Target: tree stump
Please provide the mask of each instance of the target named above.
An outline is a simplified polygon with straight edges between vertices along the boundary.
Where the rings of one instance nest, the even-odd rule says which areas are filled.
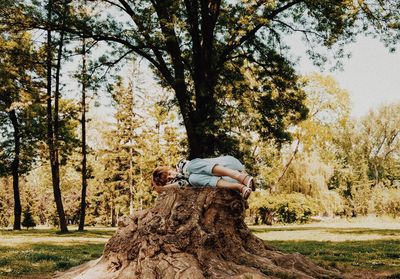
[[[83,264],[57,276],[57,278],[85,278],[89,279],[114,278],[138,278],[149,279],[188,278],[192,279],[211,278],[343,278],[337,270],[328,270],[318,266],[301,254],[286,254],[266,245],[262,240],[253,235],[244,222],[244,211],[247,204],[238,192],[226,189],[204,188],[188,188],[186,189],[171,189],[161,194],[153,208],[136,213],[130,217],[126,217],[119,221],[119,229],[106,245],[103,255],[100,259]]]

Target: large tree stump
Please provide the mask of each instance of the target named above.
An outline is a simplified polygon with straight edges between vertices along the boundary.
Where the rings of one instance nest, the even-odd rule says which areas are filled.
[[[244,212],[246,203],[238,193],[231,190],[207,188],[190,188],[186,189],[172,189],[160,195],[154,207],[119,221],[119,228],[113,237],[106,244],[103,256],[99,259],[82,265],[58,276],[58,278],[105,278],[142,278],[146,279],[159,278],[188,278],[192,279],[203,278],[342,278],[339,272],[322,268],[318,266],[305,257],[299,254],[286,254],[265,245],[263,241],[252,234],[244,222]]]

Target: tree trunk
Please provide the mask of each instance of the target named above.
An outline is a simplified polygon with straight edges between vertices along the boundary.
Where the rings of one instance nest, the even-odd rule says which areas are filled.
[[[49,24],[47,32],[47,127],[48,125],[47,134],[52,178],[53,192],[60,223],[60,230],[64,233],[68,232],[66,220],[62,202],[62,198],[60,186],[59,168],[58,151],[58,111],[59,79],[60,59],[60,46],[59,50],[57,62],[55,102],[54,120],[53,122],[52,104],[51,100],[52,80],[52,40],[50,23],[52,19],[52,0],[49,0],[48,5],[48,20]]]
[[[210,97],[209,92],[203,93],[203,97],[196,97],[196,109],[193,111],[188,109],[188,105],[185,101],[190,95],[182,81],[183,85],[175,87],[175,91],[178,101],[180,109],[187,135],[189,147],[189,159],[198,158],[204,158],[214,156],[216,153],[215,143],[217,139],[215,135],[216,131],[215,125],[216,113],[216,106],[215,101]]]
[[[14,158],[11,166],[13,181],[14,206],[14,219],[13,230],[21,230],[21,216],[22,212],[20,196],[19,183],[19,176],[20,154],[20,136],[19,125],[15,110],[12,110],[8,113],[13,126],[14,132]]]
[[[116,227],[117,223],[116,216],[116,208],[114,203],[112,203],[111,210],[111,227]]]
[[[247,204],[238,192],[226,189],[204,188],[188,188],[186,189],[171,189],[161,195],[153,208],[136,213],[130,217],[123,217],[118,221],[119,228],[106,245],[103,255],[100,259],[89,262],[57,276],[56,278],[105,278],[144,278],[148,279],[165,278],[272,278],[343,278],[337,270],[330,270],[322,268],[316,265],[307,258],[299,254],[286,254],[266,245],[263,241],[253,235],[244,222],[244,211]]]
[[[83,232],[84,228],[86,209],[86,202],[87,180],[86,174],[87,170],[86,161],[87,163],[86,154],[86,44],[85,39],[83,39],[82,52],[82,99],[81,107],[82,111],[81,121],[82,129],[82,188],[81,197],[80,218],[78,230]]]
[[[195,127],[196,135],[199,146],[200,144],[200,149],[197,154],[190,154],[194,157],[198,157],[202,158],[211,157],[217,155],[218,151],[218,139],[217,137],[218,133],[218,129],[216,125],[216,121],[218,117],[216,109],[216,102],[214,96],[214,91],[211,79],[207,80],[208,84],[201,84],[196,91],[196,100]]]

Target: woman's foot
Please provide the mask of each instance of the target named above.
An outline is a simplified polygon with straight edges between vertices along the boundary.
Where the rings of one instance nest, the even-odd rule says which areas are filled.
[[[242,194],[241,192],[243,198],[246,200],[248,199],[252,191],[251,188],[247,187],[248,186],[243,186],[241,190]]]
[[[239,178],[239,182],[244,185],[251,189],[253,191],[255,191],[255,182],[253,177],[245,173],[244,174],[240,174]]]

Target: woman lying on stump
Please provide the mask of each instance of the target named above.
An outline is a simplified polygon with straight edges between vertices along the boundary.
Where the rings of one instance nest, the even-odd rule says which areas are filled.
[[[159,193],[168,188],[173,188],[185,186],[202,187],[216,187],[232,189],[239,191],[245,200],[250,196],[251,192],[255,190],[255,183],[253,177],[247,174],[243,165],[239,160],[231,156],[223,156],[221,157],[204,159],[182,160],[176,165],[176,170],[167,166],[157,167],[153,172],[153,177],[152,184],[155,190]]]

